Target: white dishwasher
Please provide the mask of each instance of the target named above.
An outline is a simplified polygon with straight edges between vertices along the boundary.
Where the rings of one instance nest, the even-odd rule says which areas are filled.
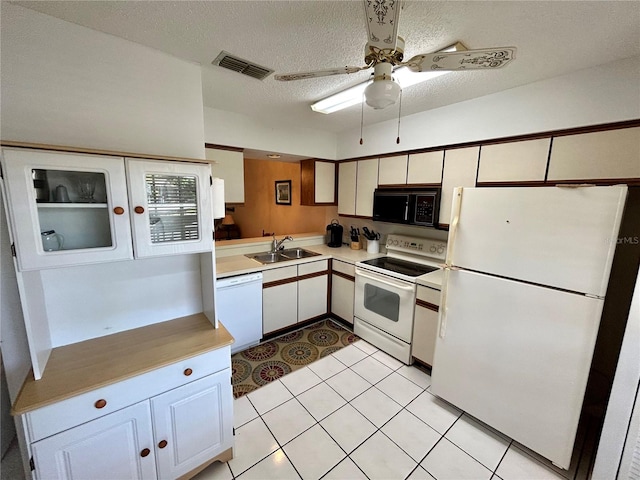
[[[262,272],[219,279],[216,283],[216,307],[218,318],[235,339],[231,347],[231,354],[259,343],[262,336]]]

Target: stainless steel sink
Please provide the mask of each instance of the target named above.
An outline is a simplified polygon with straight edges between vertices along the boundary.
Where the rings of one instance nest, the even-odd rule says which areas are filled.
[[[253,259],[263,264],[271,264],[316,256],[320,254],[302,249],[303,248],[293,248],[274,252],[263,252],[255,254],[247,254],[246,257]]]
[[[302,249],[303,248],[293,248],[291,249],[286,249],[279,252],[281,255],[290,259],[298,259],[311,257],[316,256],[320,254]]]
[[[286,260],[281,258],[281,257],[278,253],[265,252],[257,254],[247,255],[246,256],[264,264],[277,263],[275,262]]]

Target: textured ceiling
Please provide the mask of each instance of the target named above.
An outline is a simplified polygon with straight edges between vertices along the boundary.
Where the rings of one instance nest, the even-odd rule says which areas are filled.
[[[145,45],[202,65],[203,93],[205,106],[247,115],[268,123],[339,132],[356,128],[360,121],[360,105],[329,115],[311,112],[310,103],[366,79],[370,72],[278,83],[271,76],[261,81],[211,65],[211,61],[223,50],[281,73],[361,65],[366,37],[362,4],[355,0],[331,1],[298,0],[294,1],[187,1],[167,2],[145,1],[32,1],[13,3]],[[589,67],[640,54],[640,1],[406,1],[401,14],[399,32],[406,42],[405,59],[419,53],[432,52],[460,40],[469,48],[512,46],[518,47],[516,60],[502,70],[457,72],[405,89],[402,101],[402,116],[443,106]],[[380,111],[365,108],[365,125],[397,117],[397,106]]]

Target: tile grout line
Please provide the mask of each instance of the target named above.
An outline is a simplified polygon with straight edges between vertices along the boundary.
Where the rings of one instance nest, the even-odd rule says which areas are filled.
[[[328,377],[312,387],[305,391],[309,391],[322,383],[324,383],[342,399],[346,402],[346,403],[337,409],[333,411],[321,419],[322,420],[317,420],[301,401],[297,399],[297,395],[294,395],[287,387],[283,382],[285,389],[294,397],[282,403],[270,410],[263,413],[265,414],[271,411],[289,401],[295,398],[301,406],[306,410],[316,423],[303,431],[288,441],[285,445],[290,443],[297,438],[312,428],[316,425],[319,425],[322,429],[343,452],[346,456],[340,460],[340,461],[322,476],[325,476],[346,458],[348,458],[362,471],[359,465],[350,457],[350,453],[347,452],[338,442],[324,427],[324,426],[320,423],[331,415],[347,405],[349,405],[361,414],[366,419],[371,423],[371,421],[364,416],[357,408],[351,405],[351,401],[368,391],[372,388],[376,388],[376,384],[388,377],[398,369],[393,370],[386,376],[381,379],[375,384],[370,384],[368,380],[365,379],[356,372],[352,370],[356,374],[370,385],[366,390],[355,397],[350,401],[345,398],[338,392],[332,388],[330,384],[325,381],[334,377],[343,372],[347,369],[351,370],[351,368],[337,358],[334,359],[338,361],[343,364],[346,368],[335,374]],[[403,448],[398,445],[383,432],[382,432],[381,428],[404,409],[404,407],[384,392],[377,388],[376,389],[382,394],[401,407],[401,410],[395,414],[380,427],[372,423],[372,424],[376,429],[372,434],[368,436],[354,448],[351,452],[352,453],[355,451],[374,435],[379,432],[391,441],[395,445],[413,461],[413,457],[410,456]],[[267,428],[276,441],[291,464],[294,465],[284,449],[284,445],[282,445],[269,428],[266,422],[262,417],[263,414],[258,414],[265,424]],[[424,389],[420,394],[416,395],[417,396],[408,403],[410,403],[427,389]],[[371,356],[373,354],[369,354],[366,358]],[[261,459],[257,464],[258,463],[265,459]],[[381,363],[377,359],[373,359]],[[298,470],[295,471],[299,474]],[[271,452],[268,456],[274,452]],[[363,358],[361,361],[365,359]],[[301,392],[301,394],[305,392]]]
[[[464,412],[461,413],[447,430],[442,434],[410,412],[406,407],[422,394],[426,392],[435,397],[431,392],[427,392],[429,387],[424,388],[398,372],[402,367],[402,365],[394,369],[385,364],[376,358],[372,358],[392,371],[373,384],[350,368],[369,357],[373,357],[376,352],[369,354],[361,350],[367,356],[349,366],[338,358],[333,358],[344,365],[346,368],[326,378],[321,377],[321,382],[300,393],[296,396],[282,381],[281,383],[292,396],[292,398],[261,414],[257,413],[276,442],[296,471],[300,475],[297,469],[284,450],[284,446],[280,443],[266,423],[267,422],[261,416],[295,398],[298,402],[313,419],[315,423],[288,441],[285,445],[290,443],[297,438],[318,424],[320,427],[343,452],[346,455],[340,461],[329,470],[322,475],[324,477],[346,459],[347,457],[355,464],[358,469],[362,471],[359,465],[352,459],[350,455],[363,445],[366,441],[379,432],[396,446],[416,464],[409,474],[409,476],[417,469],[437,444],[441,442],[450,429],[462,418]],[[368,436],[353,449],[348,453],[324,427],[321,422],[347,405],[349,405],[362,415],[362,413],[350,403],[374,387],[379,392],[402,408],[399,411],[386,421],[379,427],[373,424],[376,429],[372,434]],[[382,428],[400,414],[404,410],[419,421],[438,433],[440,437],[436,443],[428,450],[421,460],[417,461],[404,449],[385,433]],[[297,397],[302,394],[321,384],[320,383],[324,383],[342,399],[347,403],[328,414],[320,420],[317,420],[305,406]],[[407,405],[403,405],[388,395],[376,386],[381,382],[392,375],[394,373],[398,373],[402,378],[407,380],[421,389],[422,391],[410,400]],[[346,369],[350,370],[361,378],[370,385],[367,389],[362,392],[352,399],[348,400],[330,385],[327,381],[332,378],[345,371]],[[463,449],[453,442],[446,439],[456,447],[493,474],[496,472],[492,471]],[[273,453],[271,453],[256,463],[259,463]],[[255,466],[255,464],[251,467],[241,473],[243,473]],[[316,372],[310,369],[314,374],[319,376]],[[369,418],[365,417],[364,418],[370,422]],[[249,400],[252,406],[254,404]]]
[[[312,428],[316,425],[319,425],[325,432],[345,454],[345,457],[342,459],[327,472],[322,476],[325,476],[347,457],[362,471],[360,467],[336,440],[324,427],[324,426],[320,423],[331,415],[347,405],[349,405],[362,415],[362,412],[352,405],[351,402],[374,387],[382,394],[402,408],[380,427],[374,424],[373,425],[376,429],[372,434],[367,437],[354,448],[351,452],[352,453],[362,446],[369,439],[378,432],[379,432],[395,445],[413,461],[415,461],[412,456],[383,432],[381,429],[401,412],[407,408],[375,386],[385,379],[389,377],[394,373],[398,373],[403,378],[422,389],[422,391],[408,402],[407,405],[411,403],[419,396],[426,391],[428,387],[424,388],[398,372],[404,365],[401,365],[394,369],[385,364],[372,356],[381,350],[377,350],[376,352],[370,353],[360,350],[367,356],[349,366],[338,358],[334,357],[334,359],[344,365],[346,368],[324,379],[320,377],[322,381],[297,395],[294,395],[284,382],[281,382],[284,387],[293,397],[262,414],[258,413],[250,398],[248,400],[271,434],[291,464],[293,465],[293,463],[284,450],[284,445],[281,444],[268,426],[266,422],[261,416],[264,415],[287,402],[295,398],[301,406],[306,410],[316,423],[294,437],[288,441],[285,445],[288,444]],[[341,398],[342,398],[346,403],[326,416],[321,420],[317,420],[305,406],[297,397],[307,391],[319,385],[320,383],[324,383]],[[362,392],[352,399],[348,400],[343,396],[326,381],[334,377],[348,369],[350,370],[361,378],[370,385],[366,390]],[[373,357],[373,359],[391,370],[391,372],[380,379],[374,384],[371,383],[351,368],[353,366],[369,357]],[[273,453],[272,451],[271,453],[243,472],[241,474],[252,468]],[[316,372],[310,369],[314,374],[319,376]],[[431,426],[425,423],[429,428],[433,428]],[[422,421],[416,417],[417,420],[423,423]],[[416,467],[421,463],[417,462]],[[299,474],[298,469],[294,470]],[[370,420],[364,417],[366,419],[371,423]],[[355,342],[351,344],[355,346]],[[333,356],[336,352],[330,355]],[[279,382],[282,379],[278,379]],[[412,413],[407,410],[407,412]]]
[[[502,462],[506,456],[514,441],[513,439],[510,439],[509,445],[507,447],[500,460],[493,471],[493,474],[497,476],[498,476],[497,471],[499,468]]]

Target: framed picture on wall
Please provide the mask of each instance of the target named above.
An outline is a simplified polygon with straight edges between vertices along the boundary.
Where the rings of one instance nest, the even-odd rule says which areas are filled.
[[[280,181],[275,181],[275,199],[277,205],[291,205],[291,180],[284,180]]]

